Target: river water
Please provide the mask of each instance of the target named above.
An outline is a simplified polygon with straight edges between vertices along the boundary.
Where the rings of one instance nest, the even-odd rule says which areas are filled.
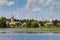
[[[45,33],[32,34],[20,33],[0,33],[0,40],[60,40],[60,34],[56,34],[48,33],[49,34]]]
[[[47,33],[38,33],[34,34],[30,33],[19,33],[19,32],[17,33],[13,30],[6,29],[8,30],[6,30],[5,28],[4,30],[0,30],[0,40],[60,40],[60,34]]]

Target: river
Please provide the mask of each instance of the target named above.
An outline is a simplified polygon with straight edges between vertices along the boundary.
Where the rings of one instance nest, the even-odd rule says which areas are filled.
[[[44,33],[32,34],[20,33],[0,33],[0,40],[60,40],[60,34],[56,34],[48,33]]]
[[[31,33],[24,33],[26,32],[22,33],[17,32],[19,33],[17,33],[13,30],[8,29],[6,30],[5,28],[4,30],[0,30],[0,40],[60,40],[60,34],[54,33],[56,34],[52,33],[33,33],[35,34]]]

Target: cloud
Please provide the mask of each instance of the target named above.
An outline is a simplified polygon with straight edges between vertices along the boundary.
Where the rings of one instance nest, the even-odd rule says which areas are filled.
[[[36,7],[31,10],[36,12],[37,11],[41,11],[43,9],[39,7]]]
[[[52,3],[51,10],[60,9],[60,2],[56,2],[56,1]]]
[[[41,3],[44,5],[48,6],[52,1],[53,0],[38,0],[40,4]]]
[[[41,3],[44,3],[46,1],[44,0],[38,0],[40,4]]]
[[[6,0],[0,0],[0,5],[2,5],[6,3]]]
[[[7,0],[0,0],[0,5],[4,5],[11,6],[14,4],[14,1],[10,1],[10,2]]]
[[[28,0],[26,5],[26,9],[30,10],[28,9],[30,9],[30,5],[35,1],[32,0]]]
[[[14,4],[14,1],[10,1],[12,2],[6,2],[6,5],[11,6]]]
[[[52,1],[53,0],[47,0],[45,4],[45,5],[49,5]]]
[[[37,11],[41,11],[42,8],[39,6],[35,4],[38,3],[38,0],[28,0],[26,6],[25,6],[27,10],[30,10],[36,12]]]
[[[60,8],[60,2],[54,2],[54,5],[52,5],[56,8]]]

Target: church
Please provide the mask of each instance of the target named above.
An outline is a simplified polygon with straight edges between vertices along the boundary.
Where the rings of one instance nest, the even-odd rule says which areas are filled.
[[[6,22],[7,26],[12,27],[15,25],[14,18],[13,14],[10,19],[10,22],[9,20],[7,21]]]

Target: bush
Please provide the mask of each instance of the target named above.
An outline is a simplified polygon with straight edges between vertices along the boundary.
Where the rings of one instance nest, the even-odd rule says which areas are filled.
[[[39,27],[38,22],[39,21],[34,21],[31,23],[31,27],[34,28],[38,28]]]

